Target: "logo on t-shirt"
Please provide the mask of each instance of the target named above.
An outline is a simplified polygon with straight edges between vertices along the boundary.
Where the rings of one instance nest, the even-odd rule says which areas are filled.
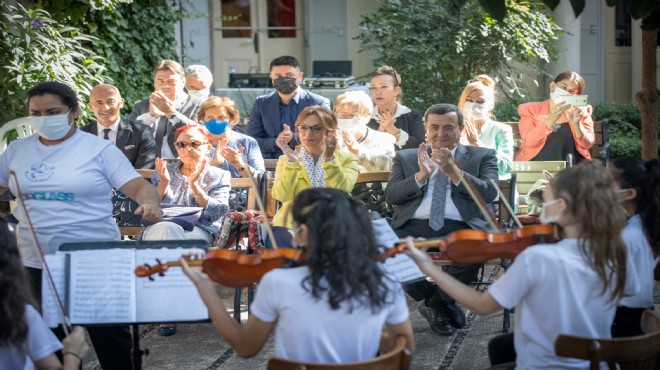
[[[29,170],[25,172],[26,180],[33,182],[43,182],[49,180],[53,176],[55,167],[42,162],[37,164],[32,165]]]

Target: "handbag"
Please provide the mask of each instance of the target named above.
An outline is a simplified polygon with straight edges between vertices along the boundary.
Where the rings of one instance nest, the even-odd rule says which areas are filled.
[[[200,207],[181,206],[169,204],[160,204],[161,208],[163,211],[163,221],[172,222],[178,224],[186,231],[192,231],[194,227],[197,223],[203,212],[204,208]],[[154,222],[142,218],[142,226],[148,226],[154,224]]]

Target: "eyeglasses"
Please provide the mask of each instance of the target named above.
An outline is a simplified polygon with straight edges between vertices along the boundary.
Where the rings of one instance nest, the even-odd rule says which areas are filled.
[[[430,125],[429,127],[429,131],[431,132],[435,132],[442,131],[447,133],[451,133],[455,131],[456,131],[457,127],[452,125],[442,125],[444,126],[436,125]]]
[[[194,141],[186,142],[180,141],[182,142],[178,142],[174,143],[175,147],[182,150],[188,148],[192,149],[196,149],[198,148],[205,143],[198,141]]]
[[[300,125],[297,127],[297,131],[301,133],[310,131],[315,134],[318,134],[324,131],[326,129],[322,126],[320,125],[310,126],[304,125]]]

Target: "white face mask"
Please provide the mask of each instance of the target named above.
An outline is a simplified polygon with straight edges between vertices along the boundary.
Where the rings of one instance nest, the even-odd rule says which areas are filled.
[[[50,140],[58,140],[64,138],[71,128],[72,123],[69,123],[68,116],[71,111],[70,109],[67,113],[57,115],[45,116],[28,116],[33,132],[45,139]]]
[[[553,199],[555,200],[548,201],[543,203],[543,205],[540,216],[539,217],[539,221],[543,224],[553,224],[558,222],[560,217],[560,215],[558,214],[551,216],[546,215],[546,210],[549,205],[556,203],[560,200],[557,199]]]
[[[557,86],[556,85],[554,91],[550,93],[550,96],[554,103],[558,104],[559,103],[564,101],[563,96],[571,95],[569,92]]]
[[[207,89],[194,90],[188,91],[188,94],[193,97],[201,99],[206,99],[208,96],[209,98],[210,90],[211,89],[205,88]]]
[[[480,120],[484,119],[485,117],[485,104],[480,103],[466,102],[464,105],[464,110],[465,114],[473,119]]]
[[[348,131],[360,129],[367,125],[370,119],[369,117],[356,117],[348,119],[337,118],[338,128],[341,130],[348,130]]]

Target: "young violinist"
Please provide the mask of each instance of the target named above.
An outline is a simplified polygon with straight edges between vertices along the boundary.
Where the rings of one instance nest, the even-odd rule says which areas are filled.
[[[61,369],[70,370],[78,369],[81,363],[81,359],[88,350],[83,327],[76,327],[61,343],[42,318],[36,308],[30,293],[29,282],[21,260],[14,235],[10,231],[5,218],[0,218],[0,369],[30,369],[34,367],[39,370]],[[56,354],[61,349],[63,353],[63,366]]]
[[[291,214],[295,227],[294,242],[306,250],[306,266],[275,269],[265,274],[260,283],[246,325],[239,325],[229,314],[216,292],[214,284],[199,268],[192,268],[181,258],[182,270],[194,283],[208,308],[214,325],[240,357],[253,357],[260,351],[271,333],[275,332],[275,352],[277,357],[297,361],[333,364],[366,360],[376,357],[384,324],[390,336],[403,335],[407,340],[407,347],[413,353],[415,346],[406,300],[402,287],[379,267],[376,256],[378,252],[368,212],[363,204],[353,199],[343,191],[335,189],[308,189],[299,193],[294,200]]]
[[[649,308],[653,309],[654,270],[657,264],[660,253],[660,163],[656,160],[645,161],[639,158],[628,157],[615,159],[609,164],[608,169],[614,180],[614,186],[628,219],[627,223],[622,232],[622,237],[628,248],[628,256],[631,264],[634,268],[641,288],[638,294],[622,298],[616,313],[612,327],[612,337],[643,335],[640,324],[643,311]]]
[[[551,180],[543,195],[544,203],[541,218],[543,223],[558,224],[562,240],[554,244],[539,244],[527,248],[517,256],[509,269],[484,292],[477,291],[461,283],[434,266],[428,255],[414,248],[411,239],[406,253],[415,260],[423,272],[430,276],[444,291],[475,313],[484,315],[506,308],[516,307],[514,333],[494,338],[488,346],[492,365],[515,361],[510,366],[523,369],[589,368],[587,361],[555,356],[554,345],[559,333],[598,338],[611,338],[610,329],[618,301],[625,294],[634,294],[637,288],[635,279],[626,279],[627,263],[626,248],[621,237],[621,231],[625,224],[625,215],[618,205],[611,178],[599,162],[585,161],[579,165],[560,172]]]

